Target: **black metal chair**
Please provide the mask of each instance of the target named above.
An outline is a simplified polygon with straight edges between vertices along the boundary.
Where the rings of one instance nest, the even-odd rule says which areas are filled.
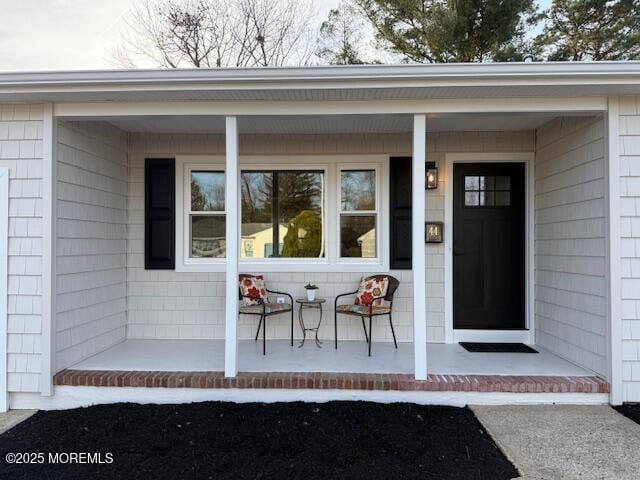
[[[239,298],[241,302],[245,298],[258,302],[257,304],[249,305],[240,305],[239,314],[250,315],[256,315],[260,317],[258,328],[256,334],[255,339],[256,343],[262,326],[263,334],[263,355],[266,355],[266,318],[275,315],[290,312],[291,318],[291,341],[290,345],[293,346],[293,330],[294,322],[293,299],[291,295],[285,292],[280,292],[266,289],[268,293],[279,295],[283,295],[289,298],[290,303],[280,303],[266,302],[261,298],[257,298],[242,294],[242,291],[239,286]],[[245,274],[239,274],[239,282],[246,278],[255,278],[255,275]]]
[[[366,305],[344,304],[338,305],[339,298],[350,295],[355,295],[360,290],[344,293],[336,296],[334,304],[334,340],[336,350],[338,345],[337,332],[337,318],[338,314],[357,316],[361,318],[366,340],[368,344],[368,355],[371,356],[372,331],[372,318],[378,316],[387,315],[392,332],[395,348],[398,348],[394,329],[392,321],[392,308],[394,295],[400,283],[395,277],[388,275],[373,275],[365,278],[365,281],[381,277],[387,278],[388,284],[386,295],[372,298],[370,302]],[[373,306],[374,301],[383,299],[387,304],[383,306]],[[367,334],[367,329],[365,323],[365,318],[369,319],[369,331]]]

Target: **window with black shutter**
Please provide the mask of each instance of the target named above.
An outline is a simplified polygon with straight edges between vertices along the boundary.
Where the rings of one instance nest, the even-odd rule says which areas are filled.
[[[390,209],[389,213],[390,223],[390,269],[411,269],[412,261],[412,157],[391,157],[390,162]]]
[[[171,270],[175,268],[175,159],[146,159],[145,164],[145,269],[167,269]]]

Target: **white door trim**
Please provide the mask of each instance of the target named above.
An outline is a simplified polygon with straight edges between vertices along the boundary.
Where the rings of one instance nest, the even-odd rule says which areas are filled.
[[[455,343],[461,341],[482,341],[535,343],[534,292],[534,203],[534,152],[498,152],[494,153],[447,153],[444,158],[445,166],[445,259],[444,265],[445,281],[445,343]],[[525,293],[526,330],[519,331],[507,330],[457,330],[453,328],[453,259],[452,255],[453,235],[453,163],[476,163],[478,162],[497,163],[525,163],[525,209],[526,213],[525,228],[525,270],[526,274]]]
[[[8,206],[9,180],[9,169],[6,167],[0,167],[0,412],[5,412],[9,409],[8,400],[8,383],[7,379],[8,373],[7,366],[8,344],[8,317],[7,313],[8,291]]]

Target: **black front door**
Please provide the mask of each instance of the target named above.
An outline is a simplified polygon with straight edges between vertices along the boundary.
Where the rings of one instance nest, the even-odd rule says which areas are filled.
[[[454,329],[525,329],[525,172],[523,163],[465,163],[454,164],[453,255],[453,305]]]

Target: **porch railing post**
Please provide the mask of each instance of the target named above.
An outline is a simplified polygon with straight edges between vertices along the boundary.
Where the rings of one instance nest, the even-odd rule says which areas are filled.
[[[426,151],[426,115],[422,114],[414,114],[413,133],[412,166],[412,270],[413,296],[414,360],[414,375],[416,380],[427,380],[427,339],[426,316],[426,275],[424,231],[425,233],[425,173]]]
[[[229,115],[226,119],[225,207],[226,213],[226,286],[225,317],[225,377],[236,377],[238,370],[238,279],[239,269],[238,265],[239,235],[238,181],[239,159],[239,147],[237,118]]]

